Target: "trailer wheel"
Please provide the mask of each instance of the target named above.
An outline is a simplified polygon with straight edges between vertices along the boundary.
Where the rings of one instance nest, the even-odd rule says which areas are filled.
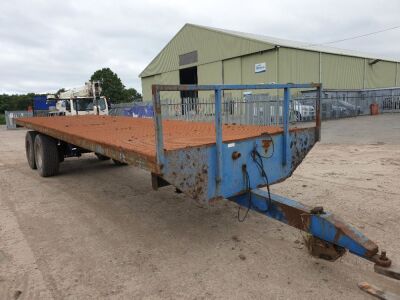
[[[115,165],[120,166],[124,166],[128,164],[114,159],[112,159]]]
[[[35,155],[34,148],[34,143],[35,137],[37,134],[37,132],[35,131],[27,131],[26,134],[25,139],[25,143],[26,155],[28,163],[31,169],[36,169]]]
[[[49,177],[58,174],[59,170],[59,155],[57,147],[57,142],[52,138],[48,136],[40,134],[36,134],[34,145],[35,159],[36,165],[40,176],[45,177]]]
[[[109,160],[110,158],[101,154],[97,153],[94,154],[97,156],[98,160],[103,161]]]

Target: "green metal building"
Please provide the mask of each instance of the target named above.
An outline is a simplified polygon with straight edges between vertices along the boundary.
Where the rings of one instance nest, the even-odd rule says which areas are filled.
[[[333,89],[358,89],[391,87],[398,86],[400,82],[400,62],[393,59],[360,53],[352,51],[279,39],[253,34],[213,28],[190,24],[186,24],[172,39],[151,62],[140,75],[142,82],[142,92],[145,101],[151,101],[151,84],[238,84],[323,82],[324,88]],[[181,96],[176,91],[161,94],[161,98],[170,98],[177,99]],[[209,92],[200,92],[198,96],[206,98],[213,95]],[[231,93],[231,97],[240,97],[240,90]]]

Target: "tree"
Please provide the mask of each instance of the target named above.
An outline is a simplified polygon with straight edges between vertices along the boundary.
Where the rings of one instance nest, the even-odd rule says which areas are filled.
[[[103,68],[103,69],[95,71],[93,75],[91,76],[90,81],[101,81],[102,93],[110,102],[116,103],[125,102],[125,92],[124,94],[125,87],[122,83],[121,79],[119,78],[117,74],[113,72],[110,68]]]
[[[125,92],[125,98],[127,101],[128,102],[138,102],[142,101],[142,97],[141,94],[136,91],[136,89],[132,88],[127,88],[129,89],[125,89],[124,94]]]
[[[140,101],[137,99],[141,99],[141,94],[139,93],[133,88],[126,89],[121,80],[116,73],[115,73],[109,68],[104,68],[94,72],[90,79],[92,81],[101,81],[102,93],[110,102],[115,103],[121,103],[125,102]]]
[[[0,95],[0,113],[4,113],[5,110],[13,111],[18,110],[27,110],[28,106],[31,106],[33,103],[33,98],[34,94],[32,93],[27,93],[29,94],[14,95],[10,95],[4,94]]]

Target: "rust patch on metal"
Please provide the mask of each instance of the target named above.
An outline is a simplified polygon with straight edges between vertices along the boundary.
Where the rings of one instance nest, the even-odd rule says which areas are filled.
[[[300,164],[314,145],[316,141],[315,136],[316,135],[315,130],[315,126],[310,128],[305,128],[297,129],[292,131],[290,136],[291,142],[290,144],[292,159],[290,176],[294,171]]]
[[[353,240],[361,245],[366,249],[365,257],[373,259],[376,258],[373,261],[377,262],[376,256],[378,252],[378,246],[374,242],[369,239],[364,239],[356,234],[356,231],[350,227],[340,219],[332,214],[324,216],[323,209],[320,207],[315,208],[301,207],[296,207],[288,206],[282,203],[274,201],[274,205],[285,215],[285,219],[287,220],[287,224],[294,227],[304,231],[309,232],[311,217],[316,214],[321,214],[324,219],[335,227],[336,233],[333,242],[334,244],[338,244],[342,236],[346,236]],[[311,212],[315,212],[314,214]]]
[[[47,117],[37,117],[16,119],[17,124],[40,132],[88,150],[102,154],[126,163],[132,164],[161,175],[161,169],[156,162],[155,129],[153,119],[107,116],[99,116],[91,115],[89,116]],[[164,148],[166,152],[184,149],[215,145],[216,140],[214,123],[170,120],[163,120]],[[223,125],[223,142],[233,142],[258,137],[266,133],[272,135],[282,133],[282,129],[277,126],[233,125]]]
[[[63,141],[126,163],[135,165],[164,177],[164,175],[168,175],[167,181],[172,183],[169,177],[175,177],[174,185],[183,191],[190,191],[189,195],[202,201],[213,195],[208,195],[208,155],[203,149],[208,149],[216,143],[215,126],[213,122],[193,122],[174,120],[163,120],[164,149],[166,155],[177,153],[174,160],[164,162],[170,166],[161,166],[156,163],[156,148],[155,127],[153,119],[107,116],[92,116],[48,117],[40,117],[17,119],[17,124],[33,129]],[[267,133],[271,135],[281,134],[284,130],[277,126],[240,125],[225,124],[223,128],[223,143],[234,142],[261,137]],[[271,142],[268,138],[263,143],[265,150],[269,147]],[[189,157],[179,157],[179,152],[183,152]],[[175,172],[175,176],[169,172]]]
[[[315,257],[330,261],[335,261],[346,253],[346,249],[342,247],[333,244],[322,240],[316,237],[310,235],[308,238],[305,238],[305,243],[308,249],[310,254]]]
[[[287,224],[291,226],[307,232],[309,231],[310,223],[311,217],[310,219],[311,214],[308,212],[311,210],[306,208],[308,207],[304,207],[304,209],[294,207],[286,205],[282,203],[274,201],[274,205],[278,207],[280,211],[284,214],[287,221]]]
[[[125,149],[134,151],[153,158],[155,157],[155,129],[153,119],[109,116],[99,116],[91,115],[89,116],[49,117],[38,117],[17,119],[17,124],[22,126],[29,127],[35,126],[40,131],[47,129],[53,130],[54,134],[67,134],[74,137],[111,145]],[[216,144],[215,127],[213,123],[205,122],[192,122],[176,120],[164,120],[163,125],[165,150],[170,151],[192,147],[212,145]],[[239,125],[223,125],[223,142],[233,142],[258,137],[266,133],[272,134],[278,134],[283,132],[282,128],[275,126]]]
[[[272,140],[262,140],[262,146],[265,152],[266,153],[267,153],[269,148],[272,143]]]
[[[341,236],[346,236],[362,245],[367,251],[365,254],[366,257],[372,257],[378,253],[378,246],[372,241],[368,239],[366,241],[362,240],[360,240],[360,237],[345,223],[340,219],[332,214],[332,215],[327,216],[326,219],[327,220],[333,224],[334,224],[336,229],[336,233],[334,239],[334,243],[336,243],[340,240]]]
[[[208,150],[205,146],[200,148],[192,148],[169,152],[166,153],[167,163],[163,178],[178,188],[184,193],[199,202],[207,202],[209,174],[208,169]]]
[[[376,254],[369,258],[371,259],[368,259],[372,261],[378,266],[384,267],[386,268],[391,266],[392,262],[386,255],[386,251],[382,251],[380,255]]]
[[[232,154],[232,159],[235,160],[241,157],[241,153],[237,151],[234,151]]]
[[[313,208],[312,208],[310,212],[312,214],[318,215],[319,214],[323,214],[325,213],[323,207],[321,206],[317,206]]]
[[[101,123],[99,120],[103,116],[92,116],[98,118],[90,118],[91,120],[96,119],[96,122],[82,122],[82,116],[74,117],[40,117],[21,119],[17,120],[21,125],[52,137],[66,142],[90,151],[98,153],[125,163],[128,163],[156,173],[161,173],[156,163],[155,156],[153,157],[142,151],[137,151],[129,147],[124,147],[121,140],[125,138],[128,142],[130,138],[116,130],[114,134],[111,132],[115,127],[114,123],[108,126],[106,122]]]
[[[214,205],[220,202],[222,202],[220,201],[225,199],[221,196],[216,196],[218,197],[214,197],[210,199],[209,200],[207,203],[207,204],[212,205]]]

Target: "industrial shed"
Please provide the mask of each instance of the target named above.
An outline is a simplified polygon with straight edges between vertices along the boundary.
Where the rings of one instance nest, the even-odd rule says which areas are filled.
[[[323,82],[324,88],[333,89],[361,89],[391,87],[398,86],[400,81],[400,71],[399,62],[393,59],[346,50],[280,39],[259,35],[220,29],[190,24],[186,24],[140,74],[142,82],[142,92],[145,101],[151,101],[151,84],[246,84],[304,82]],[[177,91],[161,94],[161,98],[172,98],[177,99],[181,96],[194,96],[192,95],[179,95]],[[200,92],[199,97],[212,97],[209,92]],[[232,92],[231,96],[240,97],[240,92]]]

